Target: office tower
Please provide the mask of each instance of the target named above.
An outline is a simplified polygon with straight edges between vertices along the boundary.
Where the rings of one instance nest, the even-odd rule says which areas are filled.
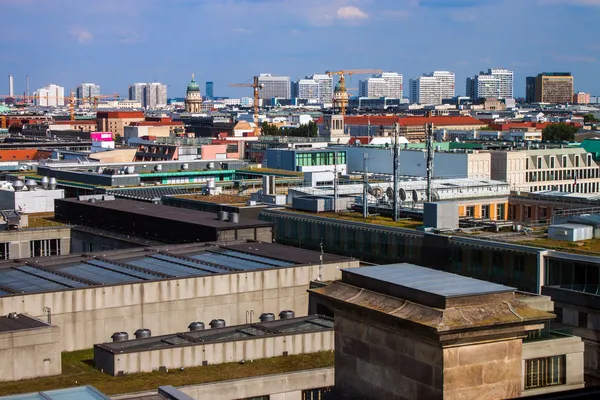
[[[273,98],[287,99],[291,99],[291,93],[290,76],[276,76],[269,74],[260,74],[258,79],[260,84],[264,85],[259,92],[259,98],[269,100]]]
[[[384,97],[401,99],[403,94],[403,75],[393,72],[388,72],[386,73],[378,74],[364,80],[359,80],[359,96],[362,97],[377,98]]]
[[[131,85],[130,84],[128,91],[128,100],[139,101],[141,104],[143,101],[144,88],[146,87],[147,83],[135,83]]]
[[[514,95],[514,75],[513,71],[499,68],[491,68],[486,71],[482,71],[477,75],[472,78],[467,78],[466,85],[467,95],[473,99],[499,98],[500,99],[512,99]]]
[[[442,81],[436,77],[430,76],[423,76],[410,80],[410,102],[420,104],[436,105],[442,103]]]
[[[211,81],[207,81],[205,85],[205,95],[207,100],[210,100],[214,99],[213,82]]]
[[[150,109],[157,108],[165,107],[167,104],[167,85],[160,83],[156,82],[154,83],[148,83],[144,88],[142,105],[146,108]]]
[[[309,100],[320,103],[324,103],[331,102],[333,97],[333,78],[325,74],[313,74],[315,75],[305,77],[292,83],[291,88],[291,96],[294,98]]]
[[[536,90],[535,85],[536,81],[536,77],[526,77],[526,103],[533,103],[535,102]]]
[[[14,97],[14,79],[12,75],[9,75],[9,93],[8,93],[10,97]]]
[[[590,104],[591,102],[591,95],[588,93],[582,92],[578,92],[573,95],[573,103],[576,104]]]
[[[54,84],[50,84],[41,88],[34,92],[34,104],[38,106],[47,107],[60,107],[65,105],[64,96],[64,87],[59,86]]]
[[[422,75],[426,77],[431,77],[435,78],[440,81],[441,99],[450,99],[455,97],[455,75],[453,72],[445,71],[435,71]]]
[[[76,97],[79,103],[93,103],[93,98],[100,95],[100,86],[93,83],[83,83],[77,87],[76,92]]]
[[[535,102],[558,104],[563,103],[571,103],[573,96],[573,77],[571,73],[559,72],[552,72],[548,73],[539,73],[535,80]]]

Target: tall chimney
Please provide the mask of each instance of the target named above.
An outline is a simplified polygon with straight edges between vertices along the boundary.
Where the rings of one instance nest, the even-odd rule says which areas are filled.
[[[14,97],[14,79],[12,75],[10,73],[9,78],[9,95],[10,97]]]

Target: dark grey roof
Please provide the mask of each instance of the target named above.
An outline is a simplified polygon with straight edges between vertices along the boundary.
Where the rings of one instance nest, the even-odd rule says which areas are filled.
[[[23,314],[16,314],[17,318],[10,318],[7,316],[0,316],[0,332],[4,333],[7,332],[46,327],[49,325],[39,320]]]
[[[187,332],[115,342],[108,342],[95,346],[114,353],[140,352],[175,346],[192,346],[218,342],[226,342],[230,341],[286,334],[297,334],[313,332],[334,330],[334,323],[332,318],[320,315],[312,315],[310,316],[277,320],[252,324],[248,324]]]
[[[510,287],[459,275],[406,263],[366,267],[354,269],[343,269],[343,282],[370,290],[391,295],[434,307],[439,307],[443,308],[448,304],[447,299],[486,295],[500,293],[513,292],[517,289]]]
[[[154,199],[158,199],[168,195],[182,195],[186,194],[197,193],[200,187],[200,183],[198,186],[183,188],[185,187],[150,187],[144,188],[122,189],[115,189],[107,190],[107,194],[113,195],[116,197],[150,201]]]

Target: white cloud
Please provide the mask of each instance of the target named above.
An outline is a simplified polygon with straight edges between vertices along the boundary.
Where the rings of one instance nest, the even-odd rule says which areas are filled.
[[[337,9],[336,13],[337,19],[352,20],[366,19],[370,16],[363,11],[357,7],[353,6],[345,6]]]
[[[76,37],[79,43],[87,43],[92,41],[94,37],[94,35],[86,29],[85,28],[77,27],[73,27],[69,32],[70,35]]]

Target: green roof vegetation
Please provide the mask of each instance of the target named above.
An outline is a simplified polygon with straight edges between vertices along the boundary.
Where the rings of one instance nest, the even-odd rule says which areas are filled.
[[[423,225],[422,221],[418,221],[410,219],[402,219],[396,222],[390,217],[378,215],[369,216],[367,219],[363,218],[362,213],[356,212],[343,212],[339,213],[329,212],[320,213],[316,214],[311,212],[306,212],[295,210],[287,210],[292,212],[303,213],[323,217],[337,219],[354,222],[363,223],[367,223],[376,225],[393,227],[398,228],[413,229],[417,229],[418,227]]]
[[[54,213],[45,213],[43,214],[30,214],[28,217],[28,228],[52,227],[57,227],[64,226],[64,224],[54,219]]]
[[[85,385],[91,385],[108,395],[112,395],[154,390],[163,385],[183,386],[288,372],[327,367],[332,367],[334,363],[334,353],[330,351],[315,353],[255,360],[244,364],[232,363],[186,368],[184,370],[172,369],[167,372],[138,373],[115,377],[107,375],[95,368],[93,361],[93,349],[62,353],[62,374],[57,376],[31,379],[12,382],[0,382],[0,394],[5,395],[43,391]]]
[[[516,244],[554,250],[571,253],[582,254],[596,255],[600,254],[600,239],[593,239],[574,242],[570,242],[550,239],[546,236],[541,238],[534,238],[522,240],[513,243]]]

